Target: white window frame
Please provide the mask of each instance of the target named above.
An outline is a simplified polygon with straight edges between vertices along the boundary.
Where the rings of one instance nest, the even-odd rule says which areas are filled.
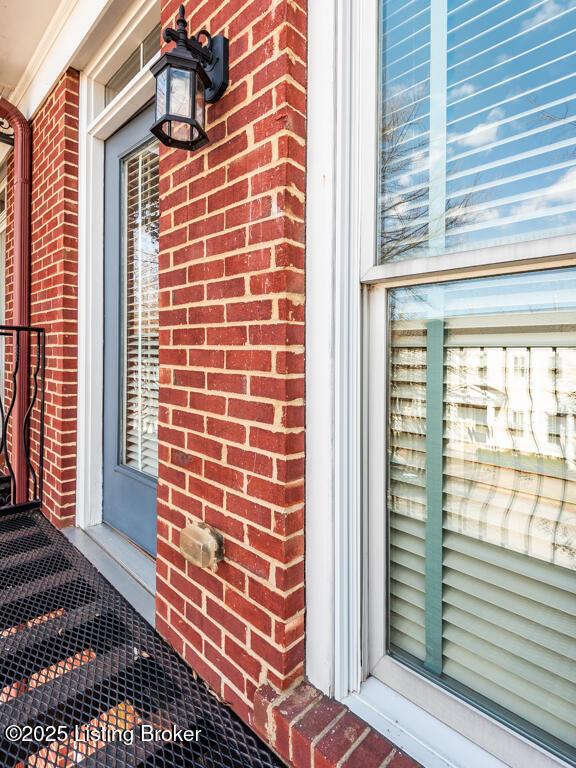
[[[492,768],[537,766],[551,768],[566,764],[492,718],[385,654],[383,590],[370,590],[370,584],[385,584],[385,500],[386,370],[386,305],[384,288],[457,278],[500,274],[576,264],[573,237],[564,236],[376,266],[376,221],[378,53],[378,0],[315,0],[308,9],[308,78],[306,316],[306,538],[307,629],[306,674],[311,683],[347,704],[352,710],[429,768]],[[386,682],[368,675],[369,658]],[[368,625],[368,616],[381,618]]]
[[[102,523],[103,431],[103,389],[104,285],[103,281],[104,241],[103,214],[104,164],[104,146],[107,139],[154,97],[154,79],[147,65],[105,107],[105,83],[123,62],[130,48],[126,40],[135,47],[159,21],[160,11],[157,0],[136,0],[123,14],[112,32],[103,39],[90,41],[91,46],[98,51],[87,64],[80,76],[79,127],[79,248],[78,281],[78,414],[76,525],[85,528]]]

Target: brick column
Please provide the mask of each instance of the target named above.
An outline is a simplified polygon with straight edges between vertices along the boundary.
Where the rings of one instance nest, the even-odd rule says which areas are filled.
[[[77,273],[78,253],[77,230],[78,206],[78,120],[79,76],[75,70],[67,70],[32,120],[32,200],[31,223],[31,324],[46,329],[46,424],[44,488],[44,511],[53,523],[60,527],[74,523],[75,508],[76,459],[77,351]]]
[[[206,111],[210,144],[194,154],[162,147],[160,161],[161,209],[160,262],[160,381],[157,628],[237,713],[250,723],[255,690],[264,680],[282,691],[303,675],[304,623],[303,503],[304,499],[304,250],[306,0],[213,0],[186,4],[190,33],[203,28],[230,37],[230,86],[223,99]],[[178,552],[180,530],[193,519],[205,521],[225,534],[226,558],[215,573],[188,565]],[[162,26],[174,25],[178,1],[162,4]]]

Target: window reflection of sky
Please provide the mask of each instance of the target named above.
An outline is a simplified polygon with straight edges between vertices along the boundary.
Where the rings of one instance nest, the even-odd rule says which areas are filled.
[[[495,3],[485,0],[448,2],[446,64],[447,95],[445,100],[430,92],[430,59],[436,49],[430,35],[430,0],[389,0],[383,4],[382,27],[383,114],[382,119],[382,259],[427,255],[428,184],[434,163],[446,163],[444,245],[449,250],[551,235],[572,230],[576,227],[576,31],[576,0],[504,0]],[[429,132],[431,109],[443,109],[446,133],[442,152]]]
[[[458,316],[496,314],[511,315],[518,313],[558,312],[560,321],[560,313],[570,311],[572,321],[576,327],[576,269],[568,268],[498,277],[463,280],[432,285],[413,286],[392,291],[390,297],[391,320],[422,319],[441,319]]]

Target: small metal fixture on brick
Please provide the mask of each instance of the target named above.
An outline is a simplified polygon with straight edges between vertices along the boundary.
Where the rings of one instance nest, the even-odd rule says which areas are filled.
[[[218,563],[224,559],[224,540],[222,534],[203,522],[195,522],[183,529],[180,534],[180,551],[184,558],[196,566],[216,570]]]
[[[7,144],[13,146],[14,144],[14,131],[10,124],[8,120],[0,117],[0,143]]]
[[[203,29],[197,35],[188,37],[184,6],[180,5],[176,30],[168,28],[163,31],[164,42],[175,42],[176,46],[165,54],[150,68],[156,79],[156,106],[155,121],[150,130],[165,146],[194,150],[206,145],[209,140],[205,126],[205,104],[218,101],[228,86],[228,39],[221,35],[212,37],[208,31]]]

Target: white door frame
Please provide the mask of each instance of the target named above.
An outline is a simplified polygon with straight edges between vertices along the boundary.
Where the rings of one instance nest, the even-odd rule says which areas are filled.
[[[138,0],[124,15],[111,35],[98,45],[98,53],[80,75],[79,126],[79,208],[78,301],[78,359],[76,525],[85,528],[102,523],[103,355],[104,321],[103,313],[104,293],[103,250],[104,142],[154,97],[154,79],[146,65],[108,105],[104,105],[104,84],[129,55],[125,42],[128,31],[142,39],[159,20],[158,0]]]

